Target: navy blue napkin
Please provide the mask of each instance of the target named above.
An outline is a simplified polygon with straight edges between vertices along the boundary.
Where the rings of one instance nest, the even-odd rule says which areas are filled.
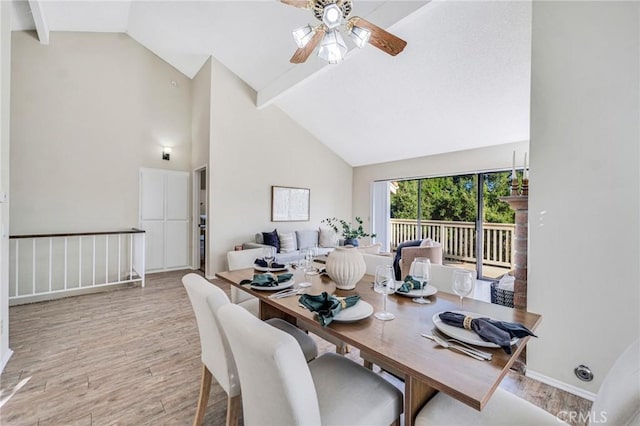
[[[512,353],[510,341],[514,338],[522,338],[528,336],[538,337],[526,327],[521,324],[494,320],[487,318],[475,318],[470,321],[470,328],[483,340],[497,344],[508,354]],[[444,312],[438,315],[444,323],[455,327],[464,328],[465,315],[451,312]]]

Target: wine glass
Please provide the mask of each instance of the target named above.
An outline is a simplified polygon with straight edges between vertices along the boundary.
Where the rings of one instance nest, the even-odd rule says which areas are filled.
[[[460,297],[460,308],[463,309],[463,298],[470,295],[473,290],[475,281],[471,271],[459,269],[453,270],[452,279],[452,288],[455,293]]]
[[[375,313],[375,318],[385,321],[391,320],[395,318],[394,314],[390,312],[387,312],[387,295],[395,292],[395,279],[392,266],[390,265],[377,265],[374,284],[374,290],[379,293],[383,294],[383,312],[379,312]]]
[[[267,267],[271,267],[272,262],[275,260],[276,252],[276,248],[272,246],[268,246],[263,249],[263,258],[267,263]]]
[[[430,259],[418,257],[414,259],[411,265],[410,270],[410,274],[412,278],[420,283],[421,287],[421,293],[419,297],[411,299],[414,303],[425,304],[431,303],[429,300],[424,298],[424,290],[427,284],[431,277],[431,264]]]

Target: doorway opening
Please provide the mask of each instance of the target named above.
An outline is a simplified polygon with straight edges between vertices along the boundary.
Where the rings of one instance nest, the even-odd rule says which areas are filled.
[[[205,166],[194,170],[193,177],[193,201],[194,199],[193,208],[194,225],[193,230],[194,241],[193,248],[193,268],[198,269],[206,274],[206,258],[208,214],[207,195],[207,167]]]

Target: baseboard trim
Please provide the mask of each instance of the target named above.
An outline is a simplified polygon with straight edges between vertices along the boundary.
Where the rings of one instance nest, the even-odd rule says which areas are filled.
[[[597,394],[577,387],[575,386],[552,378],[528,369],[527,370],[525,375],[530,378],[557,388],[578,396],[582,398],[586,399],[592,402],[596,400]]]
[[[0,367],[0,373],[3,371],[9,360],[13,354],[13,350],[9,349],[8,350],[1,362]]]

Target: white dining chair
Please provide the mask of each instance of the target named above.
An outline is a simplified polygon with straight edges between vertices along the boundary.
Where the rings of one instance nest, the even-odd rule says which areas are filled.
[[[253,267],[256,259],[263,256],[263,248],[253,248],[255,249],[250,249],[234,251],[228,251],[227,256],[228,270],[231,271]],[[230,290],[231,302],[242,306],[257,317],[259,317],[259,302],[257,298],[241,290],[234,286],[231,286]]]
[[[428,283],[435,287],[440,291],[453,294],[454,292],[452,286],[452,279],[453,273],[457,268],[450,266],[438,264],[431,264],[431,278]]]
[[[227,253],[227,260],[229,271],[253,267],[255,259],[262,257],[262,247],[256,249],[252,249],[236,251],[231,251]],[[231,301],[236,304],[244,308],[255,316],[259,318],[259,300],[255,297],[231,285]],[[320,337],[336,346],[336,352],[342,354],[347,353],[349,349],[347,344],[331,335],[320,330],[313,330],[312,332]],[[306,332],[310,331],[301,324],[297,325]]]
[[[213,376],[228,396],[227,409],[227,425],[236,424],[238,418],[240,386],[233,357],[210,306],[217,308],[224,305],[231,305],[229,298],[219,287],[209,282],[200,275],[192,273],[183,276],[182,281],[191,302],[195,315],[200,337],[201,349],[202,371],[200,391],[194,425],[201,425],[205,413]],[[272,319],[265,322],[265,327],[279,329],[292,336],[302,350],[304,359],[309,361],[317,357],[317,347],[312,339],[308,335],[292,325],[281,319]]]
[[[419,411],[415,422],[416,426],[450,425],[497,426],[528,425],[533,426],[562,424],[563,415],[556,416],[502,389],[498,388],[482,411],[478,411],[442,393],[438,393]],[[589,413],[593,424],[603,423],[602,420],[606,418],[606,424],[620,426],[640,424],[640,341],[637,340],[620,356],[602,382],[596,399]]]
[[[377,266],[383,265],[386,266],[393,266],[393,257],[389,256],[381,255],[376,254],[362,253],[362,256],[365,262],[366,269],[365,270],[365,274],[371,275],[375,275],[376,270]]]
[[[380,376],[344,357],[333,353],[328,353],[307,364],[299,347],[289,335],[267,326],[238,306],[230,304],[217,309],[216,314],[227,338],[235,359],[243,392],[243,417],[245,426],[282,425],[364,425],[369,426],[398,424],[403,408],[403,397],[401,392]]]

